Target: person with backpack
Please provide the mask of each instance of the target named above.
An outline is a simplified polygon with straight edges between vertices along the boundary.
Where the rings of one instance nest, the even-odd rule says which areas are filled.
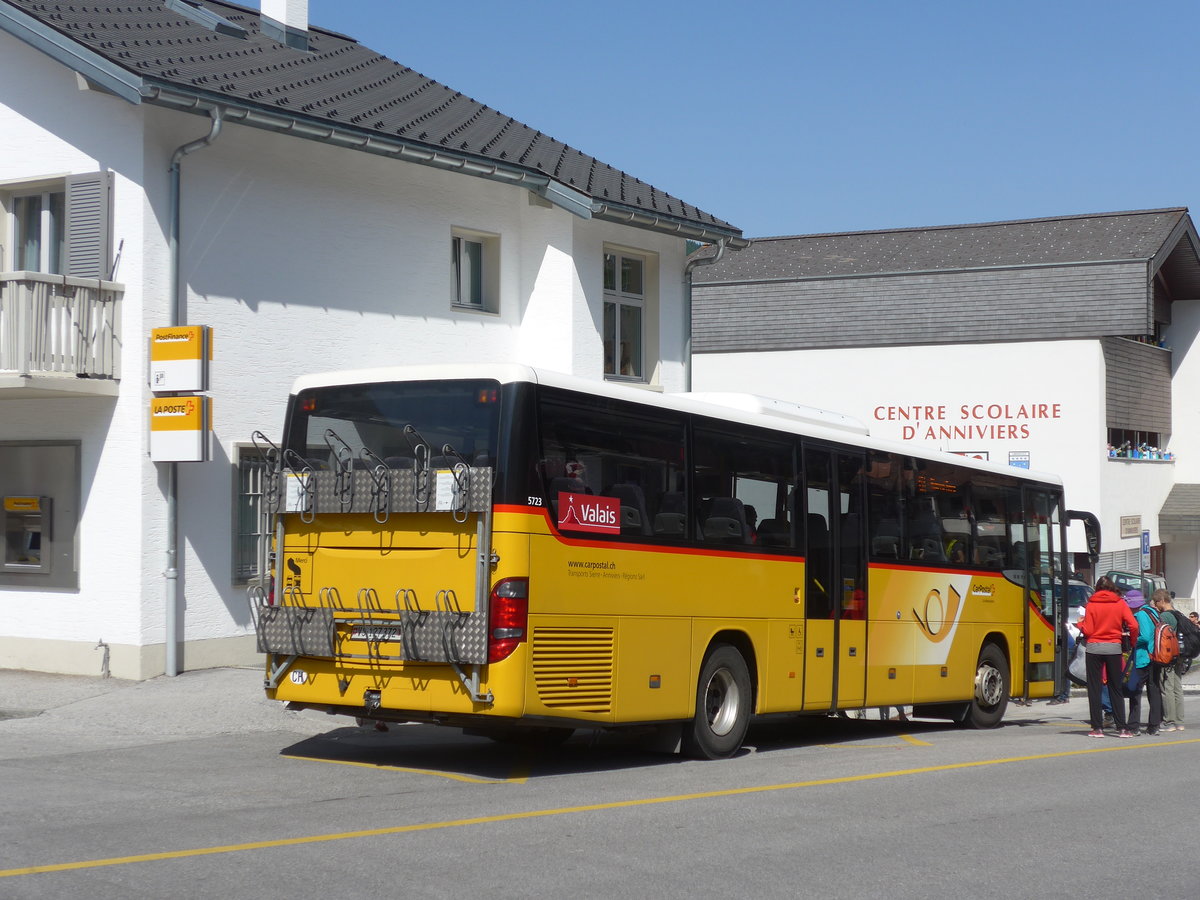
[[[1149,713],[1146,730],[1147,735],[1158,735],[1162,719],[1161,664],[1152,661],[1159,618],[1157,610],[1147,605],[1141,591],[1134,589],[1126,593],[1125,602],[1134,615],[1137,625],[1137,634],[1126,670],[1124,689],[1125,695],[1129,702],[1128,727],[1133,736],[1140,734],[1141,696],[1144,687],[1149,701]]]
[[[1138,624],[1129,608],[1121,599],[1114,581],[1106,575],[1096,581],[1095,592],[1089,599],[1083,618],[1079,620],[1078,627],[1086,643],[1086,670],[1091,730],[1088,737],[1105,738],[1101,693],[1107,676],[1113,719],[1119,738],[1131,738],[1125,715],[1125,707],[1119,687],[1121,681],[1122,639],[1123,625],[1135,638],[1138,633]]]
[[[1170,592],[1159,588],[1152,596],[1152,602],[1158,611],[1162,620],[1171,624],[1175,627],[1179,640],[1180,653],[1174,664],[1164,667],[1162,674],[1163,720],[1161,727],[1162,732],[1184,731],[1184,717],[1182,675],[1182,667],[1200,651],[1200,629],[1186,617],[1175,610]]]

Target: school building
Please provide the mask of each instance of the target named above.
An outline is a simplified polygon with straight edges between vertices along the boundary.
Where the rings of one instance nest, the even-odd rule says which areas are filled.
[[[1200,594],[1200,365],[1200,241],[1187,209],[1177,208],[950,226],[752,239],[749,247],[696,270],[693,298],[693,387],[697,390],[744,390],[836,410],[860,418],[875,435],[1058,474],[1063,478],[1068,506],[1096,513],[1104,530],[1099,571],[1148,569],[1163,574],[1181,599]],[[1070,537],[1082,565],[1082,529]]]

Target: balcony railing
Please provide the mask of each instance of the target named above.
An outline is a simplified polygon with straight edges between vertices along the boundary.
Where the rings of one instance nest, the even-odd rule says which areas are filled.
[[[120,320],[123,285],[113,282],[31,272],[0,273],[0,377],[7,383],[43,376],[65,378],[109,379],[115,381],[120,378],[121,350]]]

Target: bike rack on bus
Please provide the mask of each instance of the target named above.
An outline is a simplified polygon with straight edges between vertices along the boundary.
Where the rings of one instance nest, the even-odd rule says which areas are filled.
[[[334,611],[329,608],[304,606],[302,593],[298,587],[292,586],[283,591],[281,605],[272,605],[263,585],[253,585],[249,590],[250,609],[259,652],[267,654],[269,673],[263,684],[267,688],[277,687],[283,675],[300,656],[334,656]]]
[[[329,448],[334,471],[335,491],[341,512],[347,512],[354,506],[354,486],[353,471],[354,453],[351,447],[331,428],[327,428],[324,434],[326,444]]]
[[[448,664],[474,702],[492,704],[494,695],[481,691],[482,667],[486,662],[491,570],[498,560],[491,545],[492,516],[491,495],[494,472],[490,467],[473,467],[449,444],[441,448],[448,470],[437,472],[442,490],[434,491],[435,475],[430,445],[409,425],[403,432],[413,451],[413,469],[394,468],[365,446],[356,459],[349,445],[329,428],[324,436],[331,452],[329,470],[289,449],[282,450],[257,431],[253,441],[266,466],[264,494],[267,515],[273,520],[277,550],[283,546],[286,516],[295,515],[307,525],[320,513],[370,514],[377,524],[386,524],[393,513],[448,513],[459,525],[477,513],[476,540],[475,609],[466,611],[452,588],[438,591],[435,609],[422,608],[413,589],[398,588],[389,609],[374,587],[358,589],[353,610],[334,585],[317,589],[317,603],[307,607],[297,586],[285,587],[280,605],[272,605],[263,585],[254,585],[249,597],[260,650],[268,655],[268,687],[276,687],[288,668],[301,656]],[[360,628],[368,653],[351,654],[344,645],[355,637],[338,631],[339,622]],[[399,654],[388,655],[384,629],[398,634]]]
[[[387,524],[390,512],[390,502],[392,487],[391,471],[380,457],[368,448],[364,447],[360,452],[360,458],[364,464],[372,480],[371,504],[373,517],[378,524]]]

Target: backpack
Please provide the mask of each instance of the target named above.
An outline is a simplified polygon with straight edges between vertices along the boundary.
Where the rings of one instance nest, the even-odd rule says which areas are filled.
[[[1193,659],[1200,654],[1200,627],[1191,621],[1189,617],[1177,611],[1174,611],[1177,625],[1181,656],[1188,659]]]
[[[1162,665],[1168,665],[1174,662],[1179,657],[1180,649],[1178,634],[1174,626],[1162,620],[1158,613],[1149,606],[1142,607],[1155,625],[1150,647],[1150,662]]]

